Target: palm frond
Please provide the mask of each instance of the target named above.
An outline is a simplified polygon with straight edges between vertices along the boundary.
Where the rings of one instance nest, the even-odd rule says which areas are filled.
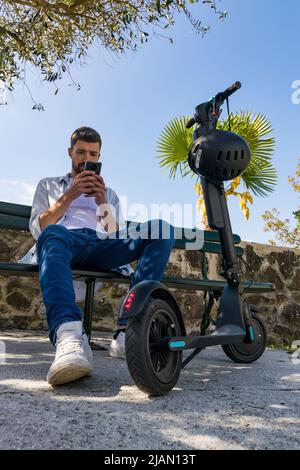
[[[178,169],[180,169],[181,175],[185,176],[191,172],[188,166],[187,159],[188,153],[193,141],[193,133],[192,129],[186,129],[186,124],[191,117],[184,116],[182,117],[177,117],[173,119],[166,125],[159,138],[157,145],[157,156],[160,160],[160,167],[166,167],[169,171],[169,176],[175,178]]]

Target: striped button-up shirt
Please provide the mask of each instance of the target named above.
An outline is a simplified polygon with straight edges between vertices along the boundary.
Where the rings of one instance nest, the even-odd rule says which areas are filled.
[[[39,181],[34,196],[32,205],[31,216],[29,222],[29,228],[32,235],[36,240],[42,231],[39,221],[39,217],[41,213],[47,210],[54,205],[59,198],[70,188],[71,180],[69,172],[67,175],[59,177],[47,177]],[[119,199],[115,191],[108,187],[106,187],[106,202],[114,207],[116,218],[115,219],[121,229],[125,227],[125,223],[123,217]],[[23,258],[18,261],[20,263],[33,264],[37,264],[36,249],[36,245],[34,245],[26,254]],[[77,301],[84,299],[85,285],[83,281],[73,281]],[[129,264],[113,269],[116,271],[126,275],[132,274],[133,270]],[[65,225],[68,229],[67,216],[67,210],[66,213],[55,223]],[[102,283],[96,283],[96,287],[102,286]],[[95,210],[95,219],[97,222],[97,215]],[[84,219],[81,227],[84,227]],[[101,234],[99,231],[99,238],[101,238]]]

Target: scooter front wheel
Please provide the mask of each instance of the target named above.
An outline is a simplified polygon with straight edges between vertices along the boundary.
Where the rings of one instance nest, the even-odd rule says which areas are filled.
[[[223,350],[228,357],[235,362],[240,363],[250,363],[256,361],[264,353],[266,345],[267,337],[265,326],[260,318],[252,313],[252,318],[254,333],[254,342],[252,343],[231,344],[222,346]]]
[[[141,313],[136,317],[129,320],[126,333],[126,358],[130,374],[140,390],[152,396],[157,396],[165,394],[172,390],[176,383],[180,374],[182,359],[182,352],[178,351],[170,351],[167,346],[169,338],[183,335],[182,334],[180,323],[179,313],[172,308],[169,303],[161,299],[150,296]]]

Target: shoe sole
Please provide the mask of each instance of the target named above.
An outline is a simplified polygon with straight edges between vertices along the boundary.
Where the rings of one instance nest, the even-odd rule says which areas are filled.
[[[116,352],[116,353],[109,351],[108,356],[111,357],[119,359],[126,360],[126,355],[124,354],[125,355],[120,355],[120,354]]]
[[[79,379],[91,374],[92,370],[90,367],[83,365],[82,366],[78,365],[73,365],[69,364],[58,370],[50,375],[52,376],[47,378],[48,383],[53,386],[57,385],[61,385],[72,382]]]

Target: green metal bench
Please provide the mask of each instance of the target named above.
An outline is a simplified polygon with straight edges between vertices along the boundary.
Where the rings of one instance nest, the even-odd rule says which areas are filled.
[[[204,309],[201,324],[201,334],[204,334],[206,325],[210,317],[210,313],[215,299],[218,299],[223,289],[227,283],[225,281],[208,279],[206,257],[202,256],[201,268],[199,265],[199,270],[202,274],[202,279],[186,278],[182,278],[167,276],[162,277],[162,282],[167,286],[171,288],[205,291],[207,295],[204,299]],[[78,269],[72,269],[73,279],[80,280],[84,280],[86,284],[86,290],[83,321],[86,333],[91,336],[95,283],[97,281],[116,283],[130,283],[130,277],[111,271],[94,271]],[[176,239],[174,248],[185,250],[188,242],[190,250],[193,237],[196,236],[198,241],[202,241],[201,249],[195,248],[203,254],[208,253],[222,254],[220,241],[218,232],[186,229],[175,227],[175,236]],[[24,231],[29,231],[29,222],[31,211],[31,206],[15,204],[0,201],[0,229],[10,229]],[[6,262],[0,262],[0,275],[27,276],[34,276],[38,277],[39,271],[39,267],[35,265]],[[242,283],[246,293],[260,293],[273,291],[275,287],[272,283],[248,281]],[[242,241],[238,235],[233,235],[237,256],[241,257],[244,252],[243,248],[236,246]]]

